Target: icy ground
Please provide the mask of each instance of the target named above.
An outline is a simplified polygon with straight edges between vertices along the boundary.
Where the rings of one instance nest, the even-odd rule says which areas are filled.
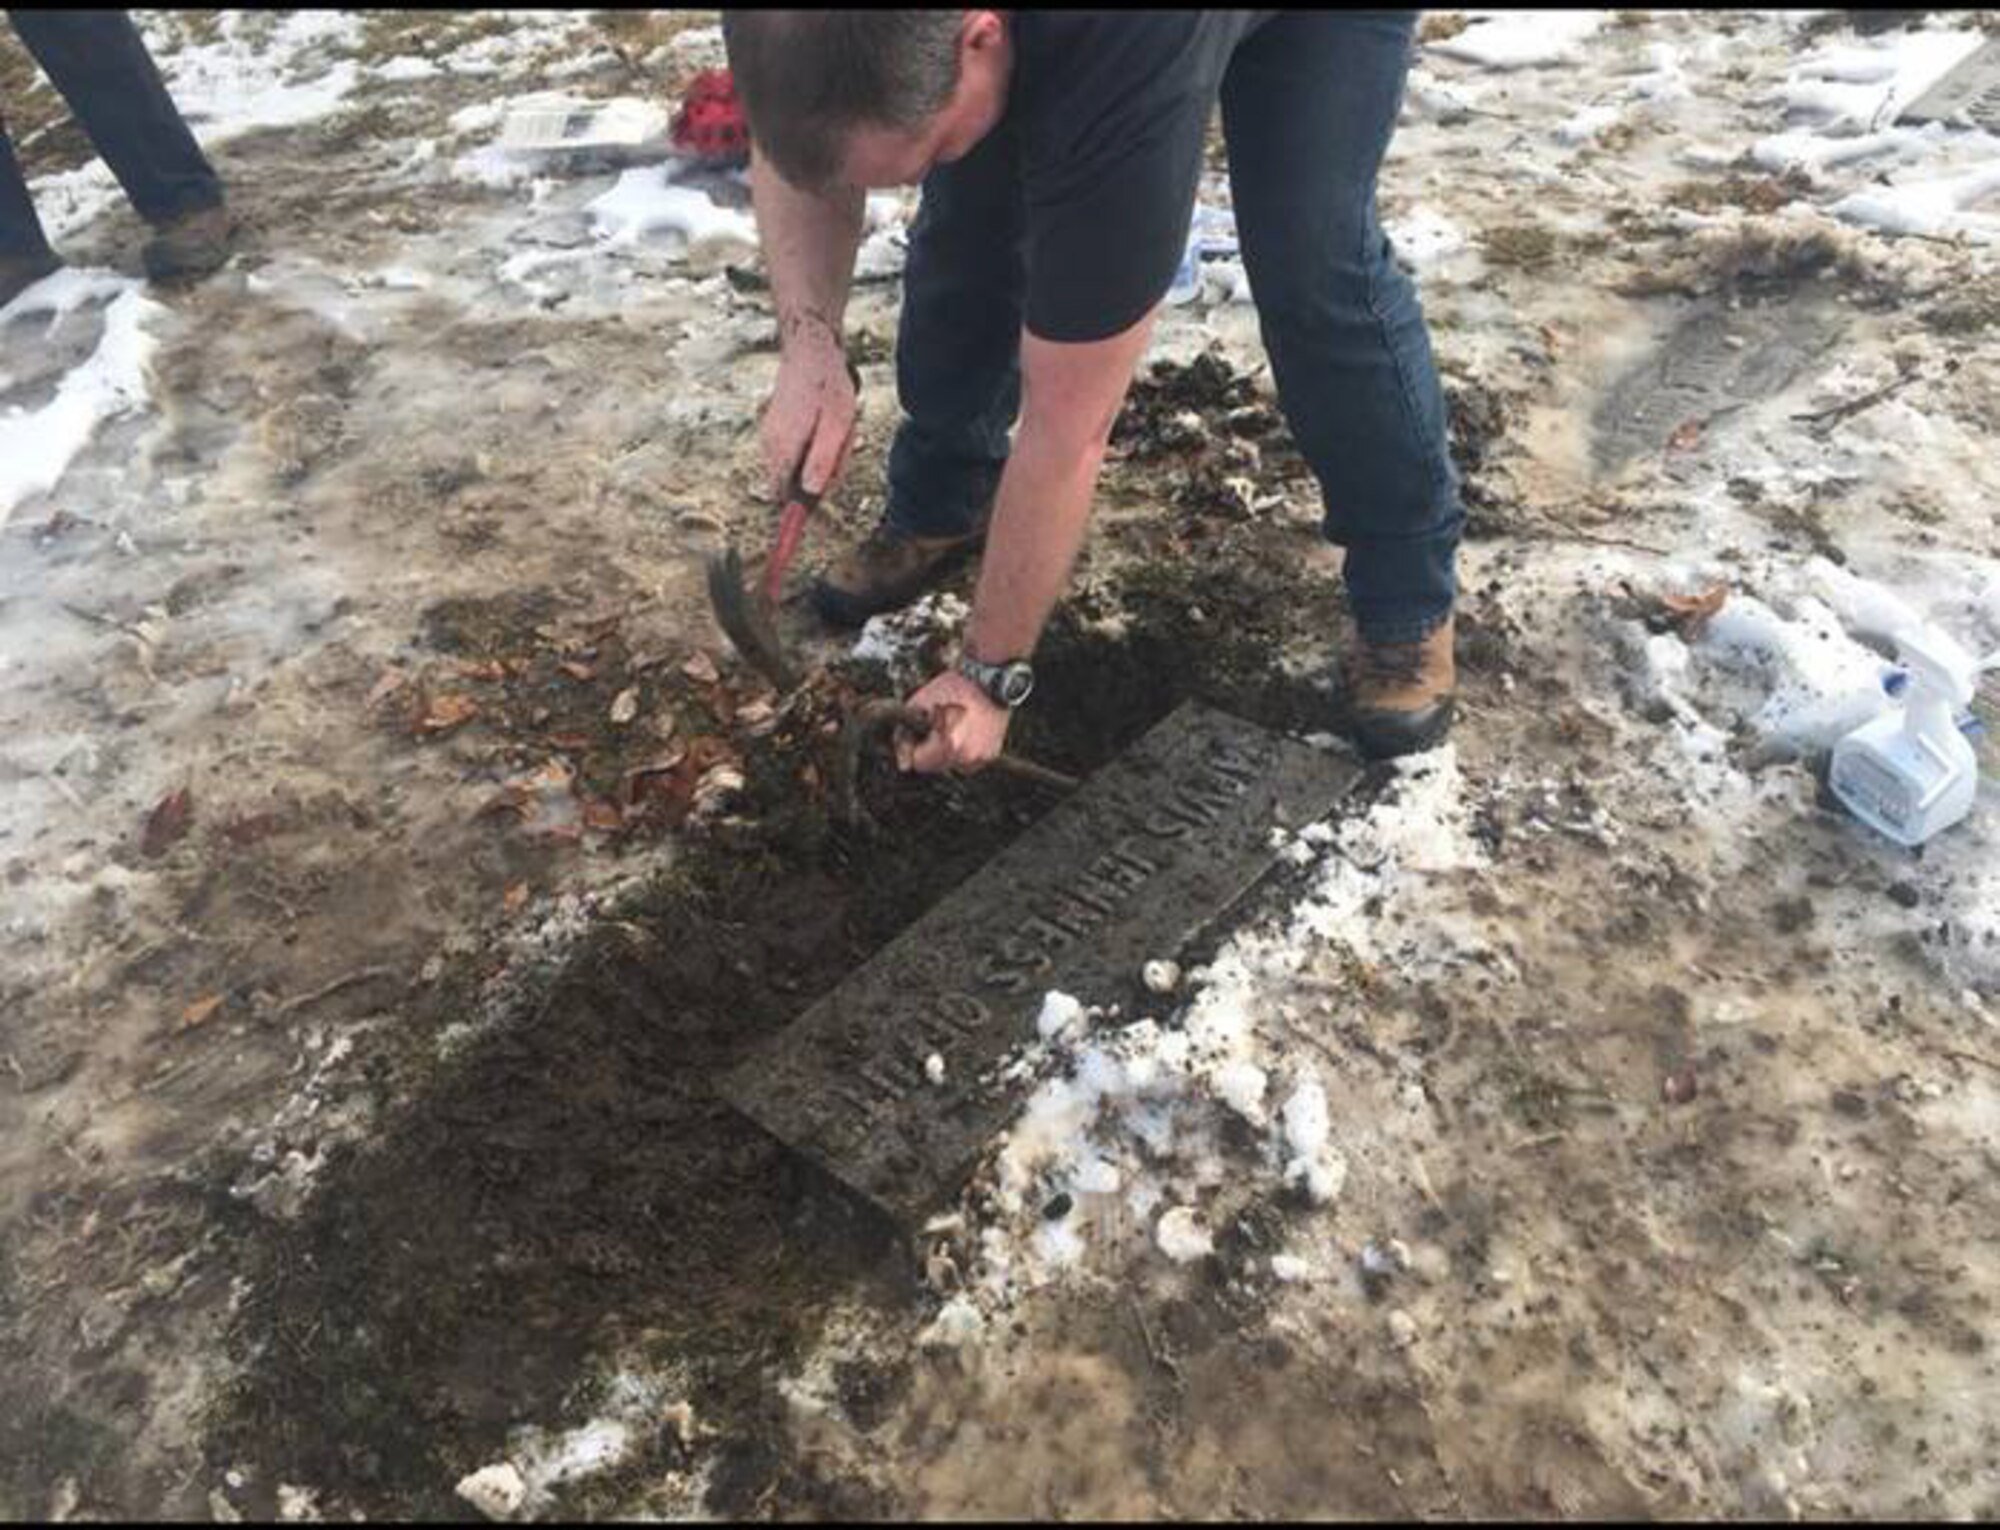
[[[1898,125],[1895,113],[1985,35],[1983,12],[1858,25],[1843,12],[1430,14],[1382,198],[1458,396],[1493,411],[1464,562],[1466,699],[1452,746],[1399,768],[1359,814],[1287,840],[1304,891],[1190,971],[1157,970],[1152,1013],[1108,1015],[1094,994],[1050,995],[1027,1108],[919,1252],[931,1289],[916,1308],[844,1307],[811,1357],[768,1376],[767,1448],[900,1514],[1953,1515],[2000,1514],[1993,1313],[2000,1296],[2000,791],[1916,856],[1818,804],[1811,757],[1882,704],[1886,644],[1913,615],[1984,655],[2000,646],[2000,141],[1966,127]],[[250,224],[244,256],[199,289],[157,293],[133,279],[138,226],[102,169],[53,129],[21,135],[39,206],[72,268],[0,311],[0,1071],[1,1506],[16,1515],[347,1513],[369,1489],[213,1452],[205,1422],[230,1380],[217,1337],[243,1296],[235,1230],[299,1217],[325,1164],[384,1126],[355,1050],[435,984],[463,983],[466,1052],[620,888],[674,862],[674,838],[621,847],[535,759],[502,760],[427,692],[411,731],[384,723],[430,675],[419,637],[439,603],[547,595],[519,617],[584,669],[608,613],[636,652],[711,652],[700,556],[756,512],[755,409],[771,374],[768,312],[724,267],[752,264],[742,207],[644,168],[561,173],[494,149],[505,101],[532,91],[665,93],[717,55],[707,17],[181,15],[147,24],[167,74]],[[686,1379],[607,1349],[594,1397],[546,1396],[539,1425],[495,1434],[436,1483],[495,1513],[700,1513],[729,1440]],[[865,526],[893,413],[893,281],[909,198],[878,198],[851,325],[867,337],[867,434],[842,527]],[[1262,361],[1216,178],[1200,273],[1162,320],[1155,357]],[[1086,587],[1116,573],[1118,532],[1157,512],[1112,484]],[[483,808],[503,789],[536,798],[543,833],[497,834]],[[1300,497],[1259,502],[1275,534],[1302,532],[1315,510]],[[839,1381],[860,1363],[901,1378],[866,1408]],[[632,726],[673,738],[649,690]],[[862,636],[871,657],[898,654],[893,622]],[[675,1471],[634,1467],[671,1434]],[[909,626],[963,617],[943,598]]]

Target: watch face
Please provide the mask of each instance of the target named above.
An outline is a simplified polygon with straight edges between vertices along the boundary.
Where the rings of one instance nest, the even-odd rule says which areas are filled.
[[[1016,707],[1026,700],[1033,688],[1034,678],[1032,669],[1027,664],[1018,662],[1006,666],[998,679],[1001,703],[1010,708]]]

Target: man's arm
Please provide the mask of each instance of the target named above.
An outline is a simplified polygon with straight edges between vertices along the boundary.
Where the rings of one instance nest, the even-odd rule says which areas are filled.
[[[781,356],[777,382],[763,421],[762,436],[768,469],[778,486],[804,458],[803,486],[814,493],[825,489],[842,467],[853,432],[856,401],[845,363],[841,329],[865,213],[865,192],[859,188],[838,188],[820,196],[791,187],[753,148],[750,176],[759,234],[777,313]]]
[[[1057,343],[1023,336],[1023,412],[1014,448],[1003,473],[965,640],[966,651],[976,660],[999,662],[1029,655],[1064,589],[1088,525],[1095,485],[1110,433],[1153,326],[1154,312],[1107,340],[1080,344]],[[920,771],[977,770],[1001,752],[1010,715],[976,685],[956,672],[946,672],[912,695],[912,704],[932,713],[932,731],[921,744],[899,744],[902,767]]]

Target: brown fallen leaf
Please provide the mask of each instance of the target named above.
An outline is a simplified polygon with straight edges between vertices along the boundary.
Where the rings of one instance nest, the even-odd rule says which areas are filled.
[[[461,725],[479,714],[479,704],[470,697],[454,693],[447,693],[431,699],[418,720],[417,726],[420,732],[441,733]]]
[[[559,661],[558,667],[564,672],[580,682],[588,682],[594,678],[596,671],[594,665],[570,660]]]
[[[473,812],[475,821],[510,813],[524,820],[532,815],[532,805],[528,792],[517,786],[507,786]]]
[[[260,813],[238,816],[222,826],[221,833],[234,845],[241,847],[247,846],[292,826],[292,820],[283,812],[267,811]]]
[[[648,761],[627,771],[624,780],[624,795],[628,804],[636,804],[651,784],[674,771],[686,759],[687,751],[684,746],[676,746]]]
[[[364,708],[372,709],[402,686],[408,677],[402,672],[391,667],[384,671],[365,698]]]
[[[721,676],[714,661],[705,651],[698,651],[680,666],[684,675],[699,684],[716,684]]]
[[[567,732],[549,735],[544,742],[550,747],[555,749],[580,751],[589,749],[593,741],[589,735],[580,733]]]
[[[601,799],[589,799],[583,804],[581,816],[585,825],[592,829],[602,831],[617,831],[625,825],[623,811],[614,803]]]
[[[142,853],[149,858],[158,857],[187,833],[191,825],[193,809],[191,789],[184,787],[167,794],[152,810],[145,823],[141,844]]]
[[[524,907],[530,892],[529,885],[524,881],[513,884],[506,889],[503,895],[503,905],[508,914],[517,913]]]
[[[460,678],[471,680],[496,681],[506,678],[509,671],[503,662],[497,659],[478,662],[461,661],[453,667],[455,672]]]
[[[196,1000],[183,1010],[174,1029],[176,1033],[192,1029],[201,1025],[213,1017],[225,1001],[225,994],[213,993]]]
[[[1696,637],[1722,608],[1728,597],[1728,585],[1719,583],[1694,596],[1669,592],[1661,595],[1658,600],[1673,627],[1685,638]]]
[[[1690,418],[1678,426],[1668,438],[1666,445],[1667,451],[1688,451],[1698,444],[1703,434],[1704,426],[1700,419]]]
[[[609,709],[609,719],[613,724],[622,726],[630,723],[637,715],[639,704],[639,695],[636,687],[628,687],[617,695]]]

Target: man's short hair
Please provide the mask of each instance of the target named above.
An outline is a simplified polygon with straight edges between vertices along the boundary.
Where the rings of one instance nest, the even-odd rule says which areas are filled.
[[[724,11],[722,27],[733,80],[749,121],[753,143],[787,181],[804,189],[820,189],[837,177],[848,131],[860,125],[913,130],[943,108],[957,87],[961,10],[751,10]]]

